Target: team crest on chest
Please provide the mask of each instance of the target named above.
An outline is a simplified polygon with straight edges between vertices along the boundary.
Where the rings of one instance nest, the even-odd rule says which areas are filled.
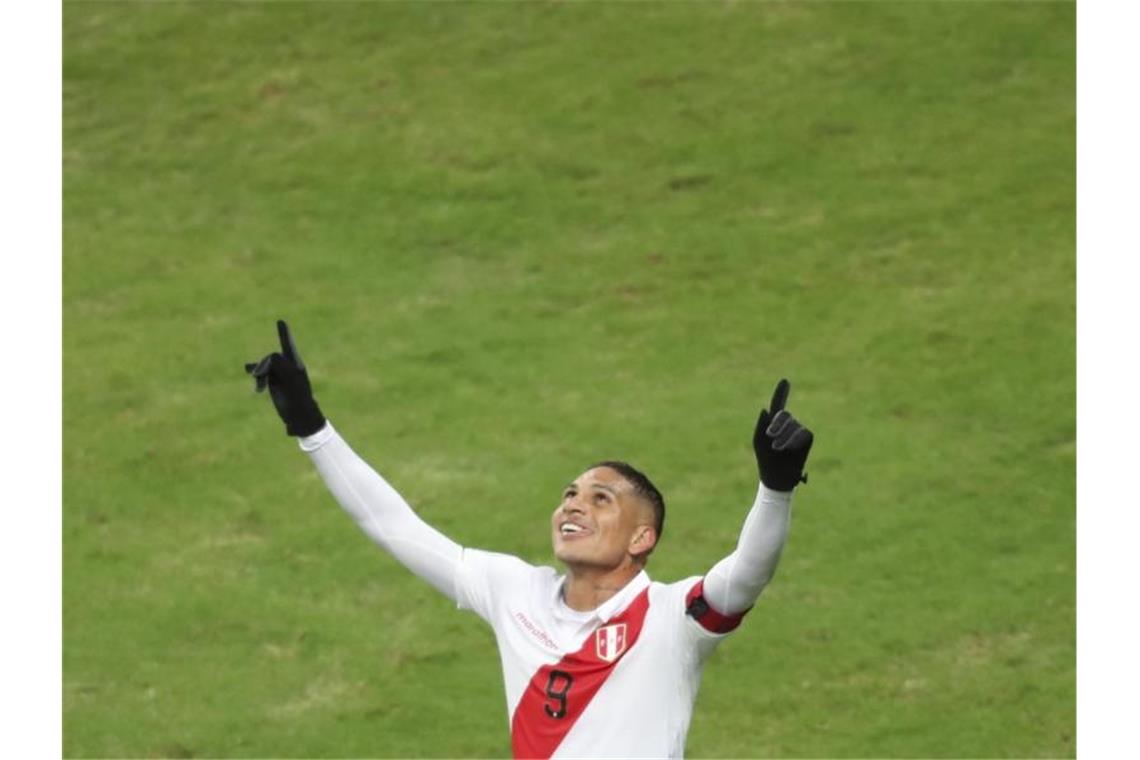
[[[607,662],[613,662],[625,651],[627,643],[627,627],[625,623],[603,626],[595,632],[595,643],[596,653],[599,658]]]

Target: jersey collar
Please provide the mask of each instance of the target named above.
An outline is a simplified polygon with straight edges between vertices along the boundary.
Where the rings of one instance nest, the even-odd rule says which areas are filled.
[[[605,623],[625,609],[641,591],[650,585],[651,581],[646,571],[642,570],[635,576],[620,590],[605,602],[594,609],[592,613],[601,623]],[[555,586],[555,599],[563,605],[562,594],[565,576]]]
[[[645,570],[642,570],[616,594],[596,609],[595,614],[603,624],[613,617],[624,610],[640,592],[650,585],[650,579]]]

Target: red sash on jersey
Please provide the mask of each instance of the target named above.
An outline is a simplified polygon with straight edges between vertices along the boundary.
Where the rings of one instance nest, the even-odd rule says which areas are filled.
[[[541,667],[528,683],[512,717],[511,735],[514,758],[550,758],[621,659],[637,643],[649,605],[647,587],[630,604],[623,612],[589,635],[580,649],[563,657],[558,663]]]

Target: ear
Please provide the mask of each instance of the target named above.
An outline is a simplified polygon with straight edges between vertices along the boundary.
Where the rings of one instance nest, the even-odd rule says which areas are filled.
[[[640,525],[635,532],[629,546],[629,553],[636,556],[642,556],[647,554],[655,547],[657,540],[657,535],[655,529],[650,525]]]

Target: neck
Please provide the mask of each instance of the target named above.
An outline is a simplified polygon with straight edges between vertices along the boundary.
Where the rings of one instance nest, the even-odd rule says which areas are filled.
[[[581,612],[593,610],[610,599],[638,575],[643,568],[641,564],[629,563],[616,568],[609,569],[569,565],[563,589],[564,602],[572,609]]]

